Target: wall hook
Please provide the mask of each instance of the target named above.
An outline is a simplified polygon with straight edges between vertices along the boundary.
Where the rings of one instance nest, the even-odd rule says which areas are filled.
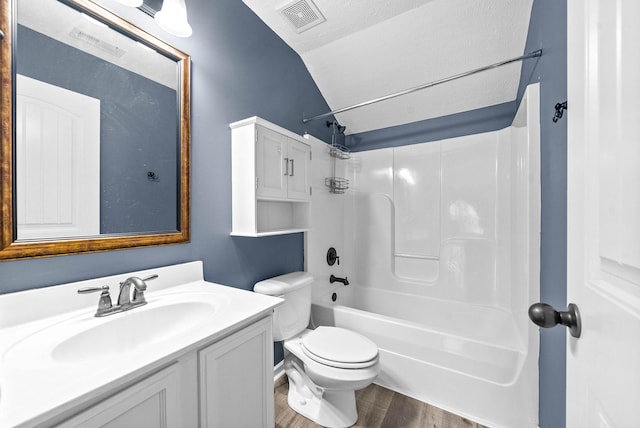
[[[555,108],[555,113],[553,119],[552,119],[554,123],[557,123],[559,119],[563,117],[563,113],[567,108],[567,101],[566,101],[562,103],[556,103]]]

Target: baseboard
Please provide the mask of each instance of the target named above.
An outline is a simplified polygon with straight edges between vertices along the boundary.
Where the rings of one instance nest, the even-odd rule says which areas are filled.
[[[284,361],[280,362],[274,366],[274,386],[277,387],[286,382],[287,380],[284,369]]]

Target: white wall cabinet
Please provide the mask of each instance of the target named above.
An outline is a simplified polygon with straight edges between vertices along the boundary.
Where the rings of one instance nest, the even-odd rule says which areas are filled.
[[[112,395],[95,405],[75,415],[55,427],[62,428],[88,428],[96,426],[114,428],[179,428],[187,426],[247,428],[274,427],[274,414],[272,332],[272,317],[268,316],[227,337],[186,353],[169,366]]]
[[[231,124],[232,140],[232,235],[245,236],[261,236],[290,233],[304,231],[310,229],[310,212],[309,208],[311,189],[310,182],[311,156],[311,147],[304,142],[303,138],[285,129],[257,117],[253,117],[248,119]]]

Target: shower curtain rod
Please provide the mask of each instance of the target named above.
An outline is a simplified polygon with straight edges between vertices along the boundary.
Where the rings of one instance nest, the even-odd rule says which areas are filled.
[[[418,91],[464,77],[503,66],[515,62],[531,58],[542,56],[542,50],[540,49],[521,56],[479,68],[452,76],[408,89],[356,104],[335,110],[309,118],[303,118],[303,123],[307,123],[311,121],[322,119],[330,116],[336,114],[362,107],[379,102]]]

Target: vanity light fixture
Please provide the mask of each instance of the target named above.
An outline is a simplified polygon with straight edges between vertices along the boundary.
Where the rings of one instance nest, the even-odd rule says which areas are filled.
[[[143,4],[143,0],[116,0],[117,2],[127,6],[134,7],[139,7]]]
[[[187,13],[185,0],[164,0],[161,10],[155,14],[154,18],[157,24],[164,30],[177,37],[189,37],[192,33],[192,29],[187,20]]]

